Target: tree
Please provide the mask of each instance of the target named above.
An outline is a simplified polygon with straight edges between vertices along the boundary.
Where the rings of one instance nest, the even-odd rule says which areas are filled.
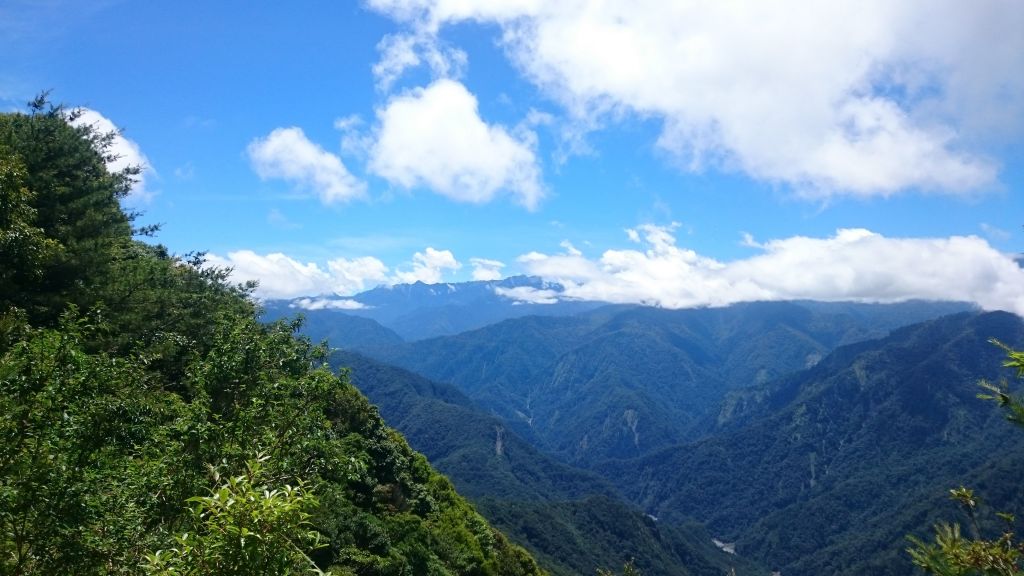
[[[6,238],[24,238],[2,255],[4,268],[9,270],[32,253],[30,247],[44,248],[46,252],[32,257],[31,283],[19,282],[16,286],[8,285],[2,304],[24,309],[30,320],[54,325],[69,303],[85,311],[93,297],[92,288],[105,283],[121,249],[131,241],[133,215],[122,211],[120,201],[127,193],[139,168],[134,166],[113,174],[107,170],[107,162],[113,159],[111,145],[114,134],[99,133],[92,126],[72,126],[76,113],[52,104],[42,95],[30,104],[30,114],[0,114],[0,154],[4,167],[4,221],[0,221],[0,232]],[[18,236],[20,231],[29,233],[27,237]]]
[[[968,518],[971,537],[965,537],[959,524],[943,522],[935,526],[934,543],[928,543],[913,536],[909,537],[912,545],[908,550],[914,563],[928,573],[943,576],[994,575],[1003,576],[1024,576],[1024,542],[1016,536],[1014,527],[1015,519],[1014,515],[1002,512],[996,513],[1004,524],[1002,532],[998,537],[990,539],[982,538],[978,519],[979,501],[972,489],[961,487],[950,491],[950,497],[960,505]],[[1012,395],[1005,381],[997,385],[984,381],[980,384],[987,392],[978,395],[981,399],[993,401],[1004,411],[1008,420],[1019,426],[1024,426],[1024,399]],[[1024,377],[1024,352],[1014,350],[997,340],[991,342],[1001,348],[1008,354],[1003,366],[1014,370],[1017,378]]]

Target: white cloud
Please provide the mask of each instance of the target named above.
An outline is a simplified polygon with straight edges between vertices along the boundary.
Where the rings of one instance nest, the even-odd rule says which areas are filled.
[[[372,257],[358,257],[351,259],[339,258],[329,261],[327,265],[329,272],[335,283],[334,292],[340,294],[351,294],[363,291],[378,284],[388,283],[388,269],[380,259]]]
[[[553,290],[547,289],[539,289],[527,286],[521,286],[512,288],[496,287],[494,290],[496,294],[515,301],[515,303],[544,304],[554,304],[558,302],[559,293]]]
[[[700,170],[708,166],[741,171],[757,179],[789,184],[802,196],[821,198],[836,194],[884,197],[911,189],[952,194],[971,194],[994,183],[998,169],[978,145],[1007,134],[1017,137],[1024,126],[1024,54],[1024,3],[1002,0],[963,2],[956,0],[844,0],[810,4],[796,0],[744,3],[703,0],[638,0],[631,2],[508,0],[370,0],[370,6],[406,24],[419,35],[437,35],[445,25],[471,22],[498,25],[507,54],[525,76],[564,107],[572,119],[566,132],[589,130],[630,114],[663,122],[658,143],[688,169]]]
[[[357,301],[349,299],[315,298],[300,298],[290,305],[290,306],[312,311],[329,309],[338,310],[354,310],[367,308],[367,306]]]
[[[520,203],[529,209],[535,208],[544,194],[534,151],[528,142],[514,136],[502,126],[486,124],[479,115],[476,98],[461,83],[443,78],[426,87],[392,98],[383,109],[378,110],[379,132],[370,152],[369,169],[390,182],[405,188],[426,187],[456,201],[476,203],[488,202],[501,192],[509,193]]]
[[[122,135],[120,131],[114,123],[97,111],[87,108],[76,108],[77,117],[71,124],[75,126],[90,126],[100,134],[114,133],[109,152],[116,157],[113,161],[107,163],[107,169],[111,172],[118,172],[126,168],[136,166],[141,168],[141,172],[135,177],[136,181],[130,192],[130,197],[147,203],[155,196],[155,192],[147,186],[157,174],[138,144]]]
[[[428,284],[440,283],[445,270],[457,270],[462,267],[450,250],[437,250],[428,246],[424,251],[415,253],[413,257],[412,269],[407,271],[396,270],[393,277],[394,281],[398,283],[409,283],[422,282]]]
[[[574,256],[581,256],[582,252],[575,247],[569,240],[562,240],[559,245],[565,250],[567,255]]]
[[[412,270],[392,270],[376,257],[337,258],[327,261],[325,266],[315,262],[302,262],[282,253],[259,254],[250,250],[233,251],[224,256],[212,254],[207,256],[208,265],[232,269],[232,280],[236,282],[257,281],[259,285],[256,291],[258,297],[266,299],[282,299],[333,294],[340,296],[352,295],[380,285],[421,281],[428,284],[441,282],[445,273],[459,269],[461,265],[450,251],[428,247],[424,251],[413,254]],[[330,302],[338,303],[337,299],[310,299],[304,306],[338,307],[347,306],[351,309],[352,304],[326,304]]]
[[[501,268],[505,268],[505,264],[499,261],[495,260],[480,258],[471,258],[469,262],[473,265],[472,279],[476,281],[487,281],[500,280],[502,277]]]
[[[377,48],[381,55],[379,60],[372,68],[379,89],[384,92],[389,91],[396,80],[408,69],[427,64],[435,78],[457,78],[461,76],[467,62],[467,57],[464,51],[442,45],[435,37],[419,34],[398,34],[385,36],[378,44]]]
[[[207,255],[207,263],[213,266],[233,269],[232,280],[238,282],[259,281],[257,293],[262,298],[291,298],[299,296],[324,294],[333,292],[333,283],[330,275],[314,262],[302,263],[281,253],[261,255],[249,250],[241,250],[228,253],[226,257],[211,254]]]
[[[750,237],[747,245],[761,249],[759,255],[725,263],[677,246],[672,226],[643,225],[636,229],[646,250],[608,250],[596,261],[572,254],[550,256],[533,252],[518,259],[528,273],[564,285],[563,297],[622,303],[641,303],[672,308],[719,306],[745,301],[807,299],[831,301],[897,302],[912,299],[967,301],[988,309],[1002,309],[1024,314],[1024,271],[1011,257],[994,249],[984,240],[973,235],[944,238],[890,238],[862,229],[842,229],[830,238],[793,237],[757,243]],[[526,300],[525,289],[515,299]],[[538,298],[553,297],[547,294],[538,294]]]
[[[253,168],[261,179],[279,178],[314,192],[325,205],[365,197],[365,184],[351,174],[338,156],[328,152],[308,139],[299,127],[276,128],[267,137],[254,139],[247,147],[247,152]]]

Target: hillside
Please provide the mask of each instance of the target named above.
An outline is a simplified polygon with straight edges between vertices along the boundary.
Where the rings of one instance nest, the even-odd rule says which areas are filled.
[[[293,574],[328,571],[334,574],[544,574],[531,557],[490,526],[397,432],[385,425],[372,405],[346,380],[327,369],[324,350],[294,336],[295,323],[259,323],[249,287],[229,284],[226,271],[205,267],[201,255],[177,258],[163,248],[132,239],[153,231],[133,227],[133,217],[118,206],[137,169],[108,173],[109,138],[88,128],[68,125],[75,112],[48,105],[41,97],[30,114],[0,114],[0,366],[0,574]]]
[[[754,563],[723,553],[711,543],[711,537],[698,527],[659,524],[617,498],[609,484],[592,473],[574,469],[537,450],[504,425],[503,420],[480,411],[467,398],[451,386],[434,382],[406,371],[381,364],[356,354],[336,352],[331,357],[332,365],[351,368],[352,382],[380,408],[383,418],[409,438],[411,445],[425,454],[434,466],[451,478],[459,492],[474,500],[488,520],[533,553],[545,568],[558,575],[593,574],[598,568],[621,565],[633,559],[644,574],[688,575],[719,574],[736,567],[738,574],[762,574]]]
[[[477,403],[503,417],[523,436],[564,461],[588,466],[607,460],[646,455],[707,433],[720,403],[730,391],[764,382],[808,367],[842,344],[883,336],[903,322],[918,321],[965,309],[965,305],[946,303],[916,303],[877,305],[786,302],[745,304],[724,308],[681,310],[612,306],[565,318],[532,317],[509,320],[472,332],[366,351],[377,358],[458,387]]]
[[[733,401],[716,434],[698,443],[672,448],[642,459],[605,464],[600,470],[633,501],[651,513],[667,519],[694,518],[706,524],[713,533],[738,542],[737,552],[783,568],[786,574],[856,573],[905,574],[911,570],[902,535],[922,532],[938,518],[955,516],[953,505],[945,501],[947,490],[972,477],[1005,493],[1005,473],[1024,457],[1018,435],[990,405],[977,399],[979,379],[998,380],[1003,352],[987,342],[994,337],[1012,344],[1024,343],[1024,324],[1019,317],[1005,313],[955,315],[898,330],[886,338],[840,348],[812,368],[745,393],[746,404]],[[1007,506],[1020,501],[1020,494],[1011,494]],[[996,454],[986,448],[993,445],[1003,447]]]

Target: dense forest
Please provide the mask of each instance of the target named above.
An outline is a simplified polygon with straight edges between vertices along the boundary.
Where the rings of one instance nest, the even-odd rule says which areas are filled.
[[[26,112],[0,115],[0,574],[271,574],[302,573],[363,574],[542,574],[534,560],[493,528],[399,434],[384,424],[375,408],[341,375],[327,368],[325,349],[295,336],[295,322],[260,323],[250,287],[230,284],[226,271],[205,266],[202,254],[177,256],[146,240],[156,229],[137,226],[138,215],[120,208],[137,169],[108,173],[111,136],[72,122],[77,114],[40,98]]]

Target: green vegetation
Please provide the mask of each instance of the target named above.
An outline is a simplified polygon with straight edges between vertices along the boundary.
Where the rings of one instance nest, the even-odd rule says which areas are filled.
[[[991,539],[983,538],[979,519],[980,509],[979,500],[971,489],[962,487],[950,490],[950,497],[961,506],[968,518],[971,539],[963,535],[959,524],[944,522],[935,525],[934,545],[913,536],[908,537],[913,545],[908,551],[915,564],[931,574],[942,576],[992,575],[1005,576],[1019,576],[1024,574],[1024,543],[1015,535],[1015,515],[1003,512],[995,514],[1003,523],[999,537]],[[1005,382],[999,386],[983,381],[982,386],[990,393],[978,395],[982,399],[994,401],[1003,409],[1007,420],[1019,426],[1024,426],[1024,400],[1011,395]],[[1014,369],[1018,378],[1024,377],[1024,352],[1014,350],[996,340],[992,341],[1008,354],[1003,366]]]
[[[1011,313],[960,314],[901,329],[884,339],[842,347],[809,370],[766,384],[709,438],[648,457],[611,464],[600,470],[632,501],[669,523],[693,517],[719,539],[736,542],[736,554],[777,567],[786,575],[849,574],[902,575],[915,570],[903,546],[906,533],[923,538],[926,528],[956,512],[943,493],[961,482],[1012,510],[1024,504],[1024,494],[1019,489],[1019,471],[1024,464],[1024,448],[1014,430],[976,398],[978,380],[998,378],[999,351],[986,342],[991,335],[1012,343],[1024,342],[1024,323]],[[1003,522],[992,514],[979,517],[981,528],[998,529]]]
[[[562,464],[527,443],[497,417],[481,411],[453,387],[350,353],[336,352],[331,355],[332,365],[352,367],[352,382],[380,408],[382,416],[402,432],[413,446],[424,451],[432,463],[452,480],[460,492],[473,499],[486,518],[516,542],[527,548],[547,570],[559,576],[592,575],[601,566],[619,566],[633,558],[644,573],[668,576],[709,575],[718,576],[735,567],[738,574],[764,574],[750,562],[719,550],[713,545],[711,536],[696,526],[675,526],[659,523],[615,498],[613,489],[594,474]]]
[[[435,381],[452,383],[483,408],[505,419],[509,426],[561,461],[593,469],[604,461],[642,457],[713,432],[721,403],[731,391],[763,383],[806,368],[840,345],[881,337],[900,325],[961,311],[965,306],[952,303],[909,303],[875,306],[838,303],[760,302],[722,308],[675,310],[640,307],[609,306],[570,317],[530,317],[511,320],[453,336],[363,350],[376,359],[411,370]]]
[[[229,285],[225,271],[205,267],[201,254],[180,258],[132,237],[154,231],[132,227],[136,215],[123,213],[118,202],[129,190],[134,169],[110,175],[106,170],[109,136],[67,123],[75,114],[40,99],[33,103],[31,113],[0,115],[0,530],[0,574],[286,574],[322,570],[337,574],[541,574],[533,559],[492,528],[398,433],[384,425],[376,410],[347,380],[326,368],[324,349],[294,336],[297,322],[260,323],[247,286]]]

